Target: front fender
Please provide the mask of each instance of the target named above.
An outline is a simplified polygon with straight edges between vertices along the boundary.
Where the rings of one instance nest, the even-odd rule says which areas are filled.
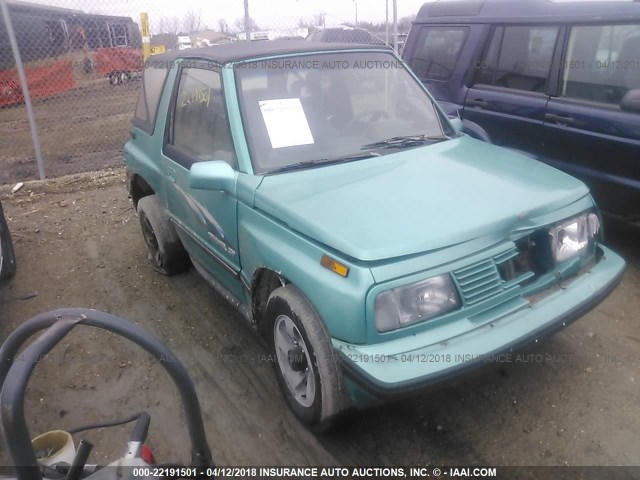
[[[357,343],[365,343],[367,335],[365,315],[365,305],[366,295],[374,282],[370,270],[341,257],[336,253],[293,231],[275,219],[240,202],[238,208],[238,226],[239,248],[242,265],[241,274],[246,285],[250,285],[255,272],[261,268],[268,268],[278,273],[296,286],[312,304],[325,324],[332,338]],[[342,277],[320,265],[321,257],[326,254],[348,266],[350,270],[347,277]]]

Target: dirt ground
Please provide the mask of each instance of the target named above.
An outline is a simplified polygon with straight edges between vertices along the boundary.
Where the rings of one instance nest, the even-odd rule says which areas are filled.
[[[193,271],[170,279],[157,275],[150,266],[134,212],[128,199],[121,168],[102,172],[64,177],[43,184],[31,181],[15,195],[8,194],[10,186],[0,187],[0,194],[14,239],[19,266],[16,278],[0,288],[0,338],[4,338],[17,324],[40,312],[61,307],[80,306],[104,310],[129,319],[154,333],[180,356],[195,381],[214,458],[222,465],[422,465],[426,464],[547,465],[638,465],[640,461],[640,250],[639,233],[619,228],[608,228],[608,243],[629,261],[621,286],[599,307],[563,331],[524,353],[542,354],[544,361],[520,361],[483,370],[469,378],[411,399],[352,414],[343,426],[328,434],[311,434],[297,423],[281,398],[269,363],[263,357],[267,350],[235,311]],[[152,414],[150,443],[159,462],[188,461],[188,447],[176,392],[159,366],[124,341],[88,327],[79,327],[38,366],[28,392],[27,416],[32,436],[54,428],[66,428],[126,416],[144,408]],[[130,428],[118,427],[75,436],[97,444],[89,462],[101,462],[121,454]]]
[[[47,178],[122,165],[122,148],[129,135],[130,121],[135,108],[140,82],[135,80],[123,85],[111,86],[107,79],[97,79],[90,82],[85,82],[75,90],[61,94],[53,98],[34,100],[33,104]],[[2,154],[2,166],[0,170],[0,184],[38,179],[38,171],[26,109],[24,104],[0,108],[0,150]]]

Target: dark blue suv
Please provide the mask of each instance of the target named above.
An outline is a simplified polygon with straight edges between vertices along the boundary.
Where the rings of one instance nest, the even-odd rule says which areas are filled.
[[[422,6],[411,29],[403,54],[404,59],[449,114],[460,113],[472,135],[524,152],[582,179],[589,185],[601,208],[606,212],[633,222],[640,222],[640,1],[558,2],[539,0],[440,0]]]

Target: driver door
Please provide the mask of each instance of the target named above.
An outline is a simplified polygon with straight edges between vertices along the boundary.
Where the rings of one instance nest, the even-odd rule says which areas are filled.
[[[163,153],[167,206],[179,234],[197,267],[205,270],[239,298],[243,295],[239,274],[241,266],[238,251],[237,222],[237,199],[225,192],[193,189],[189,185],[189,169],[194,163],[221,159],[237,170],[237,162],[227,117],[220,71],[205,64],[200,65],[188,61],[179,70],[173,94]]]

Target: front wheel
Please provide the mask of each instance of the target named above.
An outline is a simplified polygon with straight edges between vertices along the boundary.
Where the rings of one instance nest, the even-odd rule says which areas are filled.
[[[346,396],[341,369],[338,363],[327,332],[311,305],[293,285],[287,285],[273,291],[268,300],[265,319],[266,334],[274,359],[274,369],[281,390],[289,406],[298,419],[305,424],[320,429],[325,429],[330,427],[347,406]]]

